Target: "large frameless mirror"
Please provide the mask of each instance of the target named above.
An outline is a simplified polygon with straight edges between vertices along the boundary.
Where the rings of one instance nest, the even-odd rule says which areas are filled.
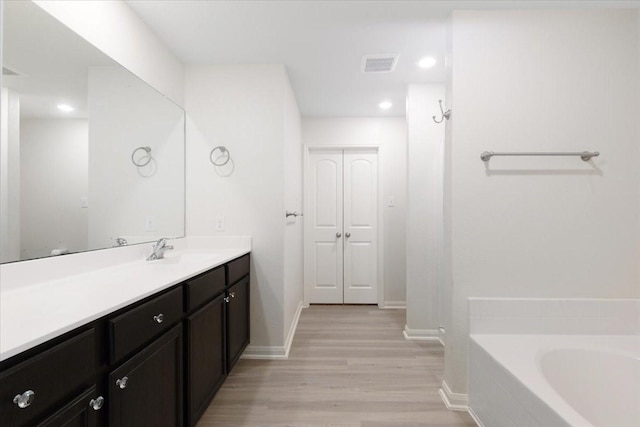
[[[185,223],[185,115],[182,109],[33,3],[21,2],[4,2],[2,29],[2,65],[0,183],[0,262],[9,262],[152,241],[162,237],[184,237]]]

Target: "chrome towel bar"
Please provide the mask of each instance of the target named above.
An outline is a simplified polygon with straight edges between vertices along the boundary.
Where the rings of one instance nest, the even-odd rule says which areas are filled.
[[[485,162],[489,161],[493,156],[579,156],[584,161],[588,161],[595,157],[600,155],[598,151],[592,152],[587,151],[581,152],[501,152],[483,151],[480,156],[481,160]]]

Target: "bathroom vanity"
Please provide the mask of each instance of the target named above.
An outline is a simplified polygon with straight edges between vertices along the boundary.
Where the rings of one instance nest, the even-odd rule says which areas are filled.
[[[104,273],[112,279],[111,290],[116,293],[122,284],[115,280],[116,276],[131,276],[131,287],[135,287],[135,275],[130,274],[137,268],[153,270],[158,277],[169,278],[155,292],[145,289],[137,301],[129,303],[130,296],[123,292],[127,305],[116,304],[111,312],[102,306],[96,318],[77,327],[72,319],[66,322],[74,328],[25,350],[12,354],[3,347],[4,358],[0,363],[0,425],[5,426],[172,426],[195,425],[249,342],[249,254],[244,251],[239,255],[228,255],[217,262],[198,254],[185,253],[149,264],[132,263]],[[27,332],[33,319],[25,318],[16,319],[10,330],[3,324],[2,333],[19,333],[22,321]],[[84,283],[84,287],[99,300],[104,290],[99,288],[101,284]],[[52,322],[65,322],[63,311],[51,312]],[[178,270],[197,272],[175,283]],[[7,296],[6,306],[19,304],[19,294]],[[81,295],[73,304],[84,305]],[[25,347],[38,341],[32,339]]]

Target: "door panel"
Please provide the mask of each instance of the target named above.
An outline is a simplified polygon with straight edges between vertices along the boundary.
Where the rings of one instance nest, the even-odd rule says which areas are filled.
[[[316,242],[314,248],[314,255],[313,257],[315,262],[314,275],[313,274],[315,286],[319,288],[336,288],[336,278],[342,273],[337,271],[336,254],[338,250],[336,242],[324,243],[326,242]]]
[[[334,159],[318,159],[315,165],[316,169],[315,177],[316,203],[315,216],[314,218],[316,227],[331,228],[335,228],[339,226],[341,221],[338,213],[338,209],[341,193],[339,186],[339,178],[341,177],[340,166]]]
[[[350,270],[350,281],[349,285],[351,288],[368,289],[372,288],[372,280],[373,280],[370,263],[372,248],[371,244],[367,242],[358,242],[349,244],[350,256],[347,257],[348,267]]]
[[[228,344],[227,348],[228,354],[229,372],[239,359],[243,351],[249,343],[250,337],[250,314],[249,309],[250,299],[249,276],[246,277],[230,287],[227,292],[229,302],[227,305],[228,320],[227,325],[227,334]]]
[[[376,210],[372,210],[372,202],[375,209],[375,196],[372,179],[373,173],[373,166],[368,160],[357,158],[347,165],[351,170],[345,169],[349,179],[345,181],[345,186],[348,190],[347,197],[345,200],[345,207],[350,208],[350,213],[345,219],[346,224],[350,223],[352,227],[371,227],[374,222],[376,214]],[[344,157],[347,161],[347,156]]]
[[[317,303],[343,303],[343,247],[342,243],[343,201],[342,189],[343,185],[342,156],[342,150],[326,150],[310,153],[307,188],[309,204],[308,214],[305,218],[307,222],[307,228],[305,272],[305,290],[308,302]]]
[[[344,303],[376,303],[378,298],[377,293],[377,216],[378,204],[377,185],[378,181],[377,170],[377,155],[375,151],[363,151],[354,152],[344,151],[344,223],[343,227],[345,235],[344,246]]]
[[[311,150],[309,156],[306,188],[307,194],[307,204],[305,251],[305,299],[310,303],[377,303],[377,229],[378,199],[377,150],[363,149],[359,150]]]

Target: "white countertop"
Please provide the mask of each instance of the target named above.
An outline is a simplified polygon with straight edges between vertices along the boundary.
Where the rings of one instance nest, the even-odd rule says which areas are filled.
[[[0,362],[19,353],[106,315],[247,253],[251,251],[249,238],[248,245],[242,242],[234,247],[224,247],[203,244],[203,240],[199,240],[197,246],[186,241],[175,244],[177,250],[166,252],[166,259],[147,262],[139,256],[140,250],[123,249],[132,253],[134,258],[122,263],[121,253],[117,263],[86,271],[79,267],[77,274],[56,275],[53,270],[49,276],[54,280],[47,280],[47,268],[54,269],[56,259],[37,260],[0,266],[6,270],[2,272],[3,283],[0,292]],[[21,276],[19,269],[38,268],[46,268],[41,275],[44,279],[39,281],[35,279],[17,286],[7,281],[17,282]],[[92,256],[106,256],[97,251]],[[65,262],[69,263],[71,256],[65,256]],[[77,256],[86,258],[86,253]]]

